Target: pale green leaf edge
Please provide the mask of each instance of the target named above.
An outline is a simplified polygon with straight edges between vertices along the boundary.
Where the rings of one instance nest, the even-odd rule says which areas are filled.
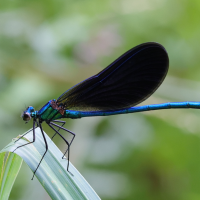
[[[46,133],[44,133],[48,144],[48,151],[45,156],[42,162],[35,175],[44,188],[52,199],[59,200],[81,200],[85,199],[90,200],[99,200],[100,198],[88,183],[72,164],[70,163],[69,167],[69,171],[74,175],[69,174],[66,169],[68,160],[62,159],[62,153],[48,136]],[[45,151],[45,144],[41,132],[39,128],[35,129],[36,135],[36,139],[34,143],[25,146],[17,149],[15,152],[17,154],[25,161],[32,171],[34,171],[42,156]],[[33,132],[31,131],[23,137],[26,139],[21,139],[14,144],[14,141],[9,144],[3,149],[0,152],[0,153],[9,151],[11,152],[17,147],[24,144],[28,141],[33,141]]]
[[[16,178],[21,167],[23,159],[16,154],[10,153],[10,151],[7,155],[5,152],[0,154],[0,166],[1,170],[0,177],[0,200],[8,200],[9,198],[10,193]]]

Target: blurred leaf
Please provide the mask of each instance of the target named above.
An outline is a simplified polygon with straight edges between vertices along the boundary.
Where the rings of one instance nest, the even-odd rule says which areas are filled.
[[[11,153],[5,153],[5,152],[0,154],[0,165],[1,169],[0,180],[0,200],[4,200],[8,199],[13,185],[16,178],[21,167],[22,161],[22,160],[18,155]]]
[[[62,159],[62,153],[56,146],[49,137],[45,134],[47,140],[48,146],[48,150],[35,175],[44,188],[52,199],[77,199],[75,200],[84,199],[98,200],[100,199],[91,187],[70,162],[69,170],[74,175],[72,175],[66,171],[67,164],[68,160]],[[15,153],[22,157],[27,164],[34,172],[42,156],[45,151],[45,147],[43,138],[41,132],[39,128],[35,129],[37,135],[36,140],[33,144],[27,145],[23,147],[16,150]],[[24,138],[27,140],[21,139],[17,143],[12,142],[4,148],[1,152],[11,151],[11,152],[19,146],[27,143],[27,141],[32,141],[33,133],[31,130]]]

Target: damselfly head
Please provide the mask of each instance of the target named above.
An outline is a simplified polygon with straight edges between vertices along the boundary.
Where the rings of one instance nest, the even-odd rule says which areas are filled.
[[[31,116],[30,113],[26,112],[23,112],[22,115],[23,120],[27,122],[30,120],[31,120]]]
[[[34,112],[34,108],[31,106],[30,106],[23,112],[21,118],[22,116],[23,120],[27,122],[31,120],[32,116],[31,118],[31,113]]]

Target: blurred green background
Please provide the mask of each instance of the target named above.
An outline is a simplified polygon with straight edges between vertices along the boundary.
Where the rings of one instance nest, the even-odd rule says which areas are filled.
[[[161,43],[168,50],[170,61],[169,72],[164,82],[154,95],[141,104],[161,103],[171,101],[199,101],[200,78],[200,28],[199,24],[200,12],[200,1],[196,0],[185,1],[173,0],[103,0],[99,1],[83,0],[7,0],[0,2],[0,137],[0,149],[7,145],[13,138],[31,128],[32,122],[25,125],[20,116],[21,112],[28,106],[32,105],[38,110],[49,100],[56,99],[66,90],[77,83],[100,71],[127,50],[141,43],[152,41]],[[106,117],[97,117],[73,120],[67,118],[65,127],[76,133],[76,137],[71,148],[71,161],[103,200],[133,200],[200,200],[200,194],[200,112],[196,110],[165,110]],[[10,200],[50,199],[36,178],[31,182],[32,172],[24,163],[11,193]],[[63,152],[66,148],[64,143],[59,138],[55,138],[56,143]],[[44,129],[51,137],[54,132],[44,125]],[[69,139],[70,135],[64,134]]]

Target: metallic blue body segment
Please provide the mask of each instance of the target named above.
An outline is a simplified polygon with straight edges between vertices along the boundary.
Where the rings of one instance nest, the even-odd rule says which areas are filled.
[[[50,121],[64,117],[59,113],[59,111],[57,110],[52,108],[51,103],[52,100],[51,99],[50,101],[38,111],[37,116],[41,121]]]
[[[168,103],[156,104],[140,106],[136,107],[132,107],[125,109],[118,110],[112,111],[97,111],[85,112],[80,111],[66,110],[66,112],[65,116],[62,117],[67,118],[78,118],[96,116],[106,116],[120,114],[124,114],[131,113],[148,111],[153,110],[169,109],[174,108],[191,108],[200,109],[200,102],[172,102]]]
[[[50,104],[51,100],[43,106],[38,112],[38,115],[40,115],[47,110],[50,106]]]
[[[68,118],[75,119],[83,117],[86,117],[89,116],[87,117],[91,116],[86,114],[91,113],[93,112],[85,112],[70,110],[66,110],[64,115],[63,118]],[[85,115],[81,115],[81,113],[85,113]],[[100,116],[98,115],[90,115],[93,116]]]

